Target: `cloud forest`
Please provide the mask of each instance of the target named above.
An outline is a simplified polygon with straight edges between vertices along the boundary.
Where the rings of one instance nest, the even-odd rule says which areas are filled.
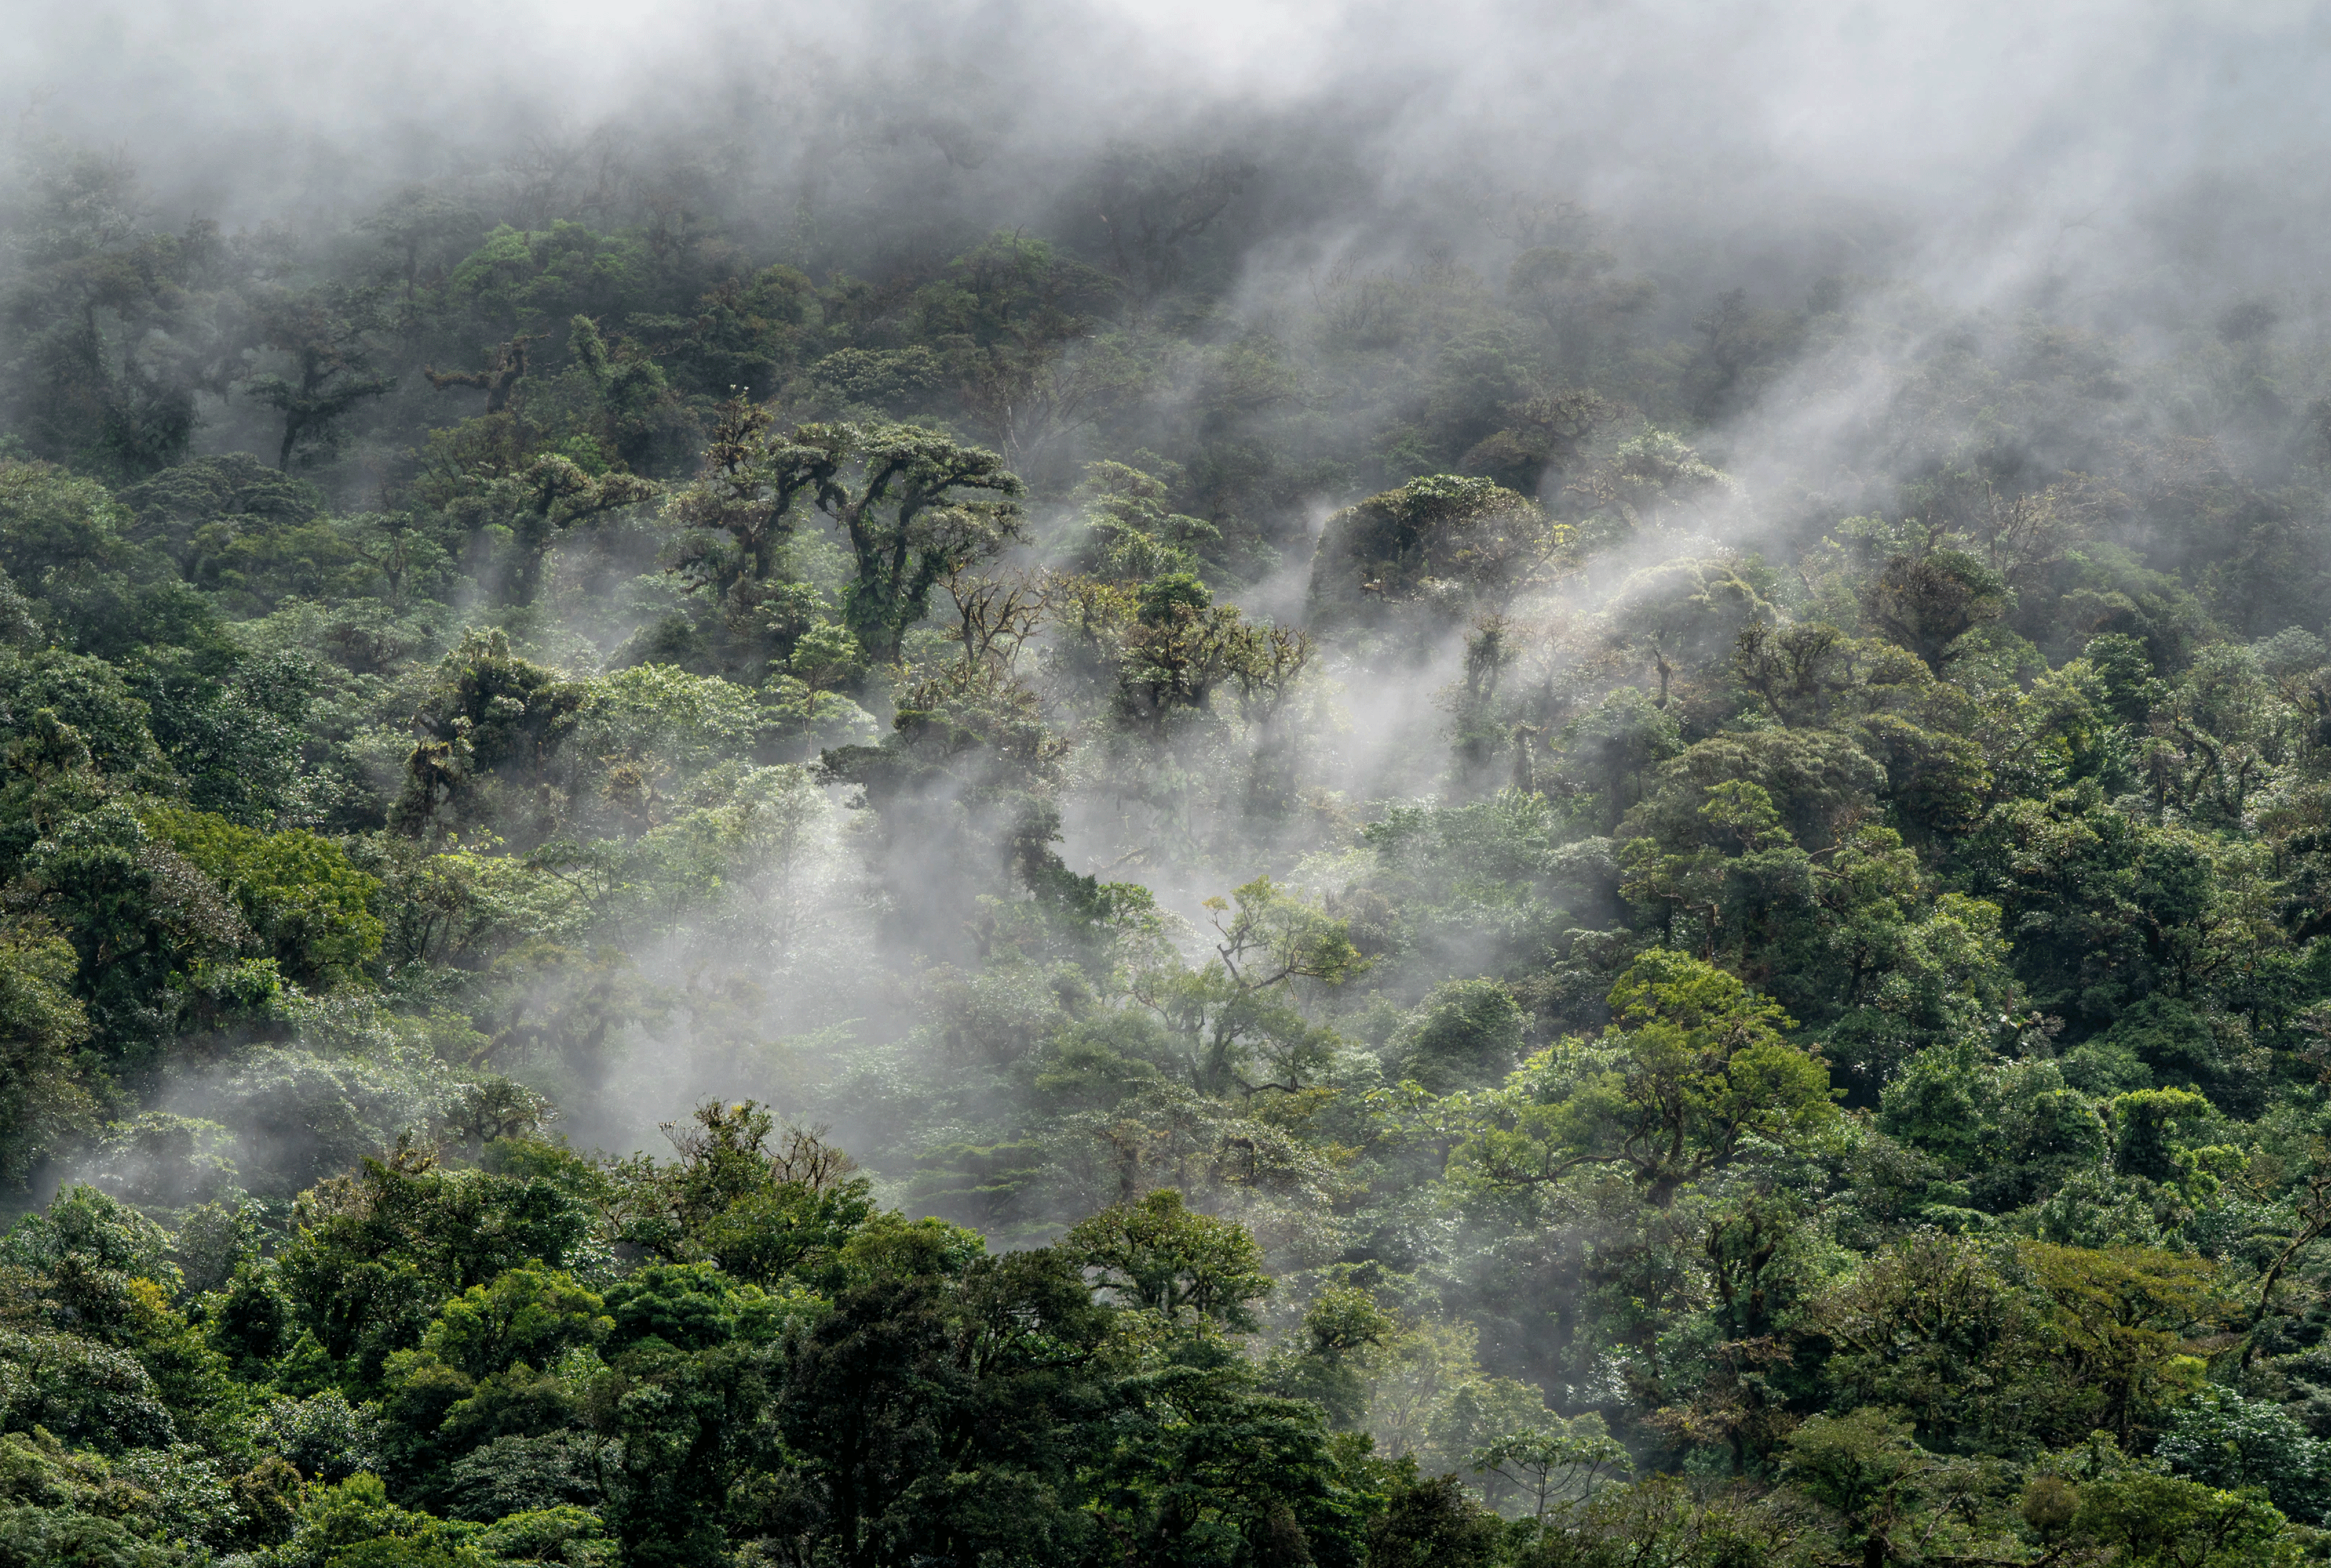
[[[0,144],[0,1568],[2298,1568],[2331,1547],[2331,332],[2322,17],[2310,6],[1706,5],[1155,6],[1104,0],[373,8],[102,0],[13,30]]]

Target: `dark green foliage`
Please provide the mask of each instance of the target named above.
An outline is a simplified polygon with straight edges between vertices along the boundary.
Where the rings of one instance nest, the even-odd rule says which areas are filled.
[[[218,669],[216,660],[157,660],[139,669],[138,694],[146,701],[147,724],[184,787],[189,804],[252,826],[269,826],[304,816],[310,787],[301,775],[301,744],[315,696],[316,674],[313,665],[300,656],[281,654],[238,660],[231,669]]]
[[[1436,1094],[1447,1094],[1498,1082],[1517,1064],[1523,1038],[1523,1016],[1507,988],[1494,981],[1449,981],[1435,988],[1387,1045],[1387,1069]]]
[[[88,1012],[71,990],[78,956],[66,942],[41,924],[24,924],[0,935],[0,1113],[6,1117],[7,1134],[0,1141],[0,1175],[19,1182],[65,1135],[87,1126],[96,1107],[80,1081],[73,1052],[90,1035]]]
[[[1328,519],[1313,556],[1308,602],[1310,617],[1322,624],[1382,625],[1392,620],[1394,605],[1421,598],[1446,618],[1479,605],[1501,611],[1563,542],[1563,536],[1533,502],[1492,480],[1444,474],[1417,480],[1366,499]]]
[[[1406,1456],[1387,1476],[1388,1497],[1381,1515],[1370,1523],[1367,1538],[1368,1563],[1463,1568],[1499,1562],[1506,1534],[1501,1520],[1483,1507],[1453,1474],[1427,1478],[1419,1476],[1413,1456]]]
[[[804,426],[793,440],[812,453],[822,477],[817,480],[817,500],[847,539],[857,569],[842,598],[843,621],[872,660],[894,658],[908,629],[925,618],[931,593],[942,578],[999,554],[1019,533],[1017,498],[1025,488],[994,453],[964,446],[909,426]]]
[[[143,1541],[119,1523],[82,1513],[24,1507],[0,1509],[0,1562],[14,1568],[158,1568],[187,1561],[184,1554],[150,1542]]]
[[[1279,142],[1270,92],[1169,144],[1049,141],[1032,174],[974,30],[939,81],[902,55],[775,180],[751,127],[636,149],[611,128],[332,219],[154,230],[126,165],[25,132],[0,186],[0,1563],[1243,1568],[2292,1568],[2331,1517],[2331,394],[2305,288],[2271,289],[2193,235],[2244,236],[2235,181],[2106,235],[2174,233],[2199,247],[2127,289],[2083,271],[2078,223],[2010,309],[1917,285],[1880,224],[1764,201],[1722,244],[1496,183],[1529,157],[1468,154],[1462,180],[1402,154],[1400,208],[1349,223],[1376,126],[1356,100]],[[816,70],[777,95],[819,125]],[[1556,185],[1615,188],[1567,154]]]
[[[1940,550],[1898,556],[1888,563],[1870,589],[1867,613],[1876,630],[1917,655],[1936,673],[1960,656],[1963,638],[1976,628],[2000,617],[2006,609],[2006,585],[1990,567],[1962,550]]]
[[[2212,1390],[2201,1394],[2181,1411],[2159,1443],[2155,1452],[2184,1475],[2222,1490],[2263,1489],[2278,1507],[2291,1517],[2312,1523],[2322,1521],[2331,1502],[2331,1455],[2290,1411],[2269,1402],[2246,1400],[2230,1390]]]
[[[271,1268],[246,1268],[237,1272],[213,1314],[209,1333],[214,1345],[246,1370],[270,1364],[291,1347],[295,1326],[295,1307]]]
[[[86,748],[90,768],[123,787],[153,787],[166,778],[165,761],[149,729],[149,711],[116,669],[101,660],[55,651],[45,651],[0,662],[11,736],[20,740],[31,735],[37,713],[46,710]]]
[[[118,660],[146,648],[191,648],[213,654],[223,648],[217,615],[206,600],[182,581],[166,556],[128,538],[128,514],[98,484],[43,464],[0,461],[0,567],[32,602],[48,631],[76,651]]]
[[[145,823],[233,898],[257,940],[270,948],[281,974],[319,991],[352,977],[380,951],[383,927],[372,908],[379,892],[379,882],[356,869],[338,845],[300,828],[268,834],[207,813],[155,806],[145,816]]]
[[[139,542],[159,546],[189,572],[198,555],[214,555],[239,536],[305,524],[325,510],[325,496],[312,485],[264,465],[248,454],[237,452],[197,459],[163,471],[119,492],[120,502],[132,515],[129,536]]]
[[[392,1352],[415,1345],[445,1299],[532,1262],[560,1269],[590,1232],[583,1207],[547,1181],[442,1171],[426,1158],[401,1150],[388,1158],[366,1160],[360,1175],[334,1178],[316,1191],[310,1220],[281,1264],[284,1284],[299,1309],[300,1325],[335,1363],[353,1358],[360,1387],[370,1382]]]
[[[499,632],[473,636],[442,662],[433,689],[413,717],[417,741],[407,765],[405,789],[390,813],[395,826],[417,833],[433,823],[461,824],[494,819],[506,794],[522,798],[542,786],[545,770],[572,730],[584,694],[578,686],[511,653],[506,637]]]
[[[2179,964],[2180,932],[2203,915],[2213,880],[2203,847],[2193,836],[2109,810],[2092,785],[1997,806],[1971,839],[1963,858],[1970,889],[2000,903],[2014,933],[2016,969],[2037,1005],[2098,1028],[2162,984]]]
[[[1151,1193],[1139,1203],[1117,1206],[1080,1224],[1061,1242],[1068,1254],[1096,1271],[1097,1279],[1130,1305],[1156,1313],[1168,1321],[1215,1322],[1240,1328],[1253,1326],[1252,1303],[1270,1291],[1271,1282],[1261,1270],[1261,1256],[1250,1236],[1237,1226],[1185,1210],[1182,1193],[1167,1189]]]

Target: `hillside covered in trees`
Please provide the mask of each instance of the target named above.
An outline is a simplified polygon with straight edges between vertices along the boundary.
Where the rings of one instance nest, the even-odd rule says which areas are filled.
[[[2331,358],[2315,283],[2260,280],[2250,196],[2153,194],[2145,261],[1973,290],[1867,208],[1781,208],[1715,238],[1504,163],[1387,194],[1349,104],[1026,148],[999,127],[1009,91],[959,83],[833,115],[796,164],[614,122],[217,220],[110,144],[20,122],[0,192],[0,1564],[380,1568],[1138,1564],[1178,1568],[2266,1568],[2331,1546]]]

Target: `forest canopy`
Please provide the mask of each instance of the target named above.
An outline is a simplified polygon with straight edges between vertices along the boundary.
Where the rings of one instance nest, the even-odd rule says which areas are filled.
[[[5,140],[0,217],[0,1563],[280,1568],[1001,1564],[1399,1568],[2268,1568],[2331,1552],[2331,351],[2301,198],[2163,164],[2107,216],[1950,222],[1806,176],[1786,202],[1718,138],[1702,185],[1633,189],[1627,140],[1508,138],[1566,65],[1467,120],[1428,50],[1408,103],[1358,70],[1100,110],[991,17],[950,34],[994,74],[832,71],[691,121],[584,112],[520,138],[473,103],[466,142],[389,138],[301,185],[105,137],[35,102]],[[255,109],[212,100],[222,147]]]

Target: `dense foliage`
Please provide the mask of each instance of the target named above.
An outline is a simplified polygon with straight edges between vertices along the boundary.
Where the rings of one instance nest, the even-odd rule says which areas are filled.
[[[2316,1556],[2331,1505],[2331,428],[2323,345],[2257,300],[2103,333],[2069,313],[1970,314],[1882,280],[1822,275],[1764,303],[1552,206],[1256,304],[1280,176],[1242,156],[1116,148],[1049,228],[789,239],[703,167],[592,188],[459,179],[400,192],[349,224],[152,227],[120,160],[33,139],[11,175],[0,297],[0,1563],[566,1564],[2073,1564],[2222,1568]],[[1857,462],[1763,461],[1802,411],[1858,401]]]

